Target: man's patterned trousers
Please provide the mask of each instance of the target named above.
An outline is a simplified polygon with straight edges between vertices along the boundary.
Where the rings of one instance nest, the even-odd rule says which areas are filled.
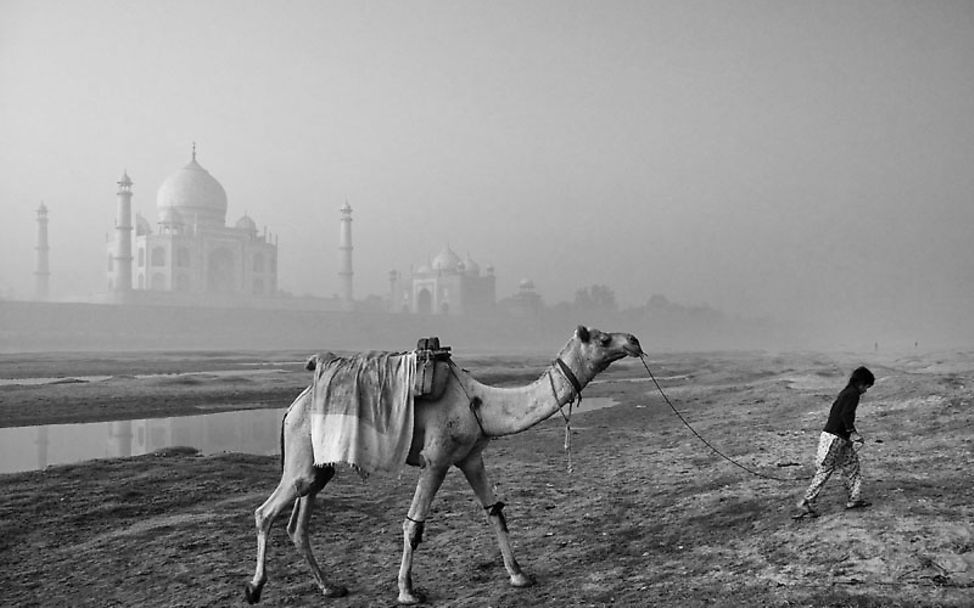
[[[811,504],[818,495],[826,482],[834,472],[838,470],[842,476],[850,503],[860,499],[862,480],[860,469],[860,462],[852,442],[827,432],[821,432],[816,459],[817,470],[804,496],[804,501]]]

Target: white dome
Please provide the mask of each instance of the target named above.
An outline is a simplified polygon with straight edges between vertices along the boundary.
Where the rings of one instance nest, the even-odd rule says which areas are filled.
[[[257,233],[257,226],[254,220],[247,215],[243,215],[235,224],[236,229],[246,230],[250,233]]]
[[[432,266],[433,270],[446,272],[457,271],[462,262],[458,255],[455,253],[447,246],[432,260]]]
[[[182,216],[177,210],[171,207],[159,208],[159,223],[161,224],[173,226],[178,226],[184,223]]]
[[[167,209],[177,210],[187,223],[214,226],[224,226],[226,221],[227,199],[226,193],[222,185],[197,163],[194,150],[191,162],[165,180],[157,193],[157,207],[159,220],[162,222]]]

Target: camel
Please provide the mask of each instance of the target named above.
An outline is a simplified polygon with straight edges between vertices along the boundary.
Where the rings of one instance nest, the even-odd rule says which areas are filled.
[[[425,523],[433,499],[451,466],[460,468],[486,512],[494,531],[512,587],[529,587],[533,582],[514,558],[501,502],[497,501],[485,471],[482,452],[491,438],[519,433],[554,415],[566,404],[575,400],[588,382],[614,362],[628,356],[638,357],[643,354],[638,340],[632,334],[604,332],[580,325],[549,367],[531,385],[514,388],[499,388],[481,384],[465,371],[451,364],[448,386],[436,401],[417,398],[414,405],[414,429],[407,464],[422,468],[415,493],[403,523],[403,553],[398,575],[399,603],[408,606],[426,601],[414,588],[412,577],[413,555],[421,541]],[[293,505],[287,528],[288,535],[311,569],[315,581],[326,598],[346,596],[347,588],[326,579],[316,561],[309,542],[308,527],[315,496],[335,475],[334,466],[314,466],[309,417],[310,389],[304,391],[287,410],[282,425],[282,476],[274,492],[255,511],[257,542],[257,563],[253,579],[246,584],[245,597],[250,604],[257,603],[266,582],[265,559],[268,533],[275,518],[289,505]]]

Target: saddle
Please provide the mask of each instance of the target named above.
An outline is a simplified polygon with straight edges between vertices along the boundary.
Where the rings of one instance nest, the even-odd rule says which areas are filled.
[[[434,402],[443,396],[450,374],[451,354],[449,346],[441,346],[438,337],[419,338],[415,352],[416,356],[416,370],[413,391],[413,397]]]

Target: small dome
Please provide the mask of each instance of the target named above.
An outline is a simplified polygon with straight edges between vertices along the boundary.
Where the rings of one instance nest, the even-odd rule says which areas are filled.
[[[189,164],[167,178],[157,192],[157,206],[160,222],[167,209],[175,209],[184,217],[195,223],[212,226],[224,226],[226,220],[227,196],[223,186],[196,162],[195,148]]]
[[[151,226],[147,219],[140,214],[138,212],[136,215],[136,235],[138,236],[147,235],[152,233]]]
[[[480,266],[470,257],[468,253],[463,263],[466,270],[469,274],[475,274],[475,275],[480,273]]]
[[[423,264],[415,272],[416,274],[421,275],[426,274],[430,274],[433,272],[432,268],[428,265]]]
[[[235,228],[242,230],[245,230],[251,233],[257,233],[257,226],[254,220],[246,214],[235,222]]]
[[[446,272],[457,271],[462,262],[458,255],[447,246],[432,260],[432,266],[433,270]]]
[[[519,283],[519,289],[524,291],[531,290],[535,290],[535,285],[531,279],[524,278]]]

